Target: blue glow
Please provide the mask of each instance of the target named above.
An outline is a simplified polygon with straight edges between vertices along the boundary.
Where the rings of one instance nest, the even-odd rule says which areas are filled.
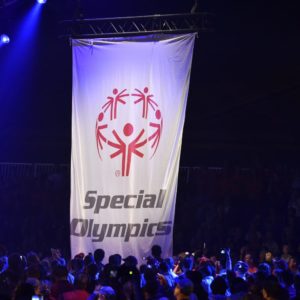
[[[25,17],[21,23],[20,26],[18,34],[16,38],[16,41],[18,37],[18,43],[26,43],[28,47],[28,43],[33,41],[32,40],[35,38],[38,26],[38,22],[40,17],[41,7],[40,5],[36,3]],[[28,38],[29,39],[31,40],[29,42]],[[22,45],[18,45],[21,46],[22,48]]]
[[[10,41],[10,39],[8,35],[4,34],[3,33],[0,37],[0,40],[2,44],[8,44]]]
[[[46,0],[38,0],[36,1],[40,4],[44,4],[48,1]]]
[[[27,85],[25,79],[30,77],[37,52],[39,23],[43,6],[36,2],[32,7],[20,21],[14,33],[14,37],[10,44],[9,51],[5,52],[6,54],[3,58],[3,63],[1,64],[0,75],[0,93],[6,92],[7,99],[17,99],[16,94],[21,93]],[[16,83],[17,81],[18,89],[12,88]]]

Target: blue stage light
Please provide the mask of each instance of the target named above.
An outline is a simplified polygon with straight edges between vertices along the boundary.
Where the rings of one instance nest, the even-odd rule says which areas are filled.
[[[3,33],[0,37],[1,44],[8,44],[10,41],[10,39],[8,35],[4,34]]]
[[[44,4],[48,1],[46,0],[38,0],[36,1],[40,4]]]

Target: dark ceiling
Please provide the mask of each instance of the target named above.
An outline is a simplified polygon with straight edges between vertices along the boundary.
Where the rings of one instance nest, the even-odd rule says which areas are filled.
[[[246,165],[257,158],[265,161],[299,163],[300,139],[299,131],[300,67],[300,55],[298,5],[291,2],[278,4],[273,1],[200,1],[198,10],[216,13],[214,32],[200,34],[196,42],[183,143],[182,165],[221,164],[226,159]],[[154,0],[150,1],[124,0],[101,1],[93,0],[77,1],[49,0],[44,7],[33,55],[28,59],[26,71],[21,71],[15,66],[10,81],[4,68],[0,68],[0,136],[2,143],[0,150],[0,161],[8,161],[69,162],[71,141],[71,50],[66,40],[57,39],[60,32],[58,21],[82,14],[86,17],[107,17],[170,13],[189,12],[195,1]],[[0,32],[8,32],[13,37],[21,20],[34,2],[26,0],[0,8]],[[0,48],[0,66],[4,64],[15,44],[11,42],[8,46]],[[20,48],[18,52],[21,57],[24,50]]]

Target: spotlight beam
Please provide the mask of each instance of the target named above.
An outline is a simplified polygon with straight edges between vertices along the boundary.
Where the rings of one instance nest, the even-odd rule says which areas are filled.
[[[3,44],[8,44],[10,41],[10,39],[8,35],[4,34],[3,34],[1,35],[0,36],[0,43]]]

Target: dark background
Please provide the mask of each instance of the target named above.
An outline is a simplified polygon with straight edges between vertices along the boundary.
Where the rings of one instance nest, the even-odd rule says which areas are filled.
[[[181,166],[199,166],[199,168],[180,168],[174,234],[174,251],[195,249],[204,242],[212,248],[231,245],[239,254],[239,247],[244,244],[243,236],[249,236],[249,229],[260,231],[261,241],[253,234],[254,249],[259,250],[268,232],[272,232],[277,243],[291,243],[297,249],[300,230],[300,212],[294,222],[294,215],[288,212],[300,194],[296,180],[299,176],[300,156],[299,112],[300,78],[299,5],[291,1],[280,2],[255,0],[249,1],[236,1],[206,0],[200,2],[198,10],[214,13],[214,32],[200,34],[196,41],[182,147]],[[60,20],[73,18],[82,13],[85,18],[98,17],[109,17],[190,12],[194,0],[177,1],[171,0],[146,0],[116,1],[84,0],[80,9],[76,0],[48,0],[37,24],[34,39],[24,38],[21,43],[17,38],[24,29],[24,20],[35,4],[35,0],[20,0],[10,5],[0,0],[0,33],[8,33],[11,38],[11,43],[0,48],[0,162],[52,163],[52,165],[14,165],[0,164],[0,199],[1,207],[0,220],[2,228],[0,242],[6,244],[11,251],[45,250],[51,247],[61,247],[69,253],[69,209],[70,183],[69,168],[71,144],[71,98],[72,80],[71,49],[68,40],[57,38],[61,33]],[[221,168],[206,168],[216,166]]]
[[[253,161],[259,160],[265,164],[278,163],[298,164],[300,146],[299,131],[300,59],[299,24],[299,5],[290,1],[278,3],[274,1],[200,1],[197,11],[206,11],[215,13],[214,32],[200,34],[196,42],[184,133],[181,165],[189,166],[198,165],[221,165],[226,161],[248,167]],[[71,51],[68,41],[57,38],[61,32],[59,20],[72,18],[82,13],[85,18],[123,16],[189,12],[193,5],[193,0],[179,1],[170,0],[136,1],[108,1],[88,0],[82,1],[80,9],[78,1],[64,0],[51,0],[43,7],[35,43],[30,51],[24,52],[24,47],[29,47],[26,41],[22,47],[14,42],[21,20],[35,3],[34,1],[21,1],[0,8],[0,32],[9,33],[12,43],[0,48],[0,66],[9,64],[12,75],[7,77],[7,69],[0,67],[0,161],[5,162],[40,162],[69,163],[71,143],[71,90],[72,86]],[[7,59],[14,46],[18,46],[17,54],[26,60],[26,68],[20,68]]]

